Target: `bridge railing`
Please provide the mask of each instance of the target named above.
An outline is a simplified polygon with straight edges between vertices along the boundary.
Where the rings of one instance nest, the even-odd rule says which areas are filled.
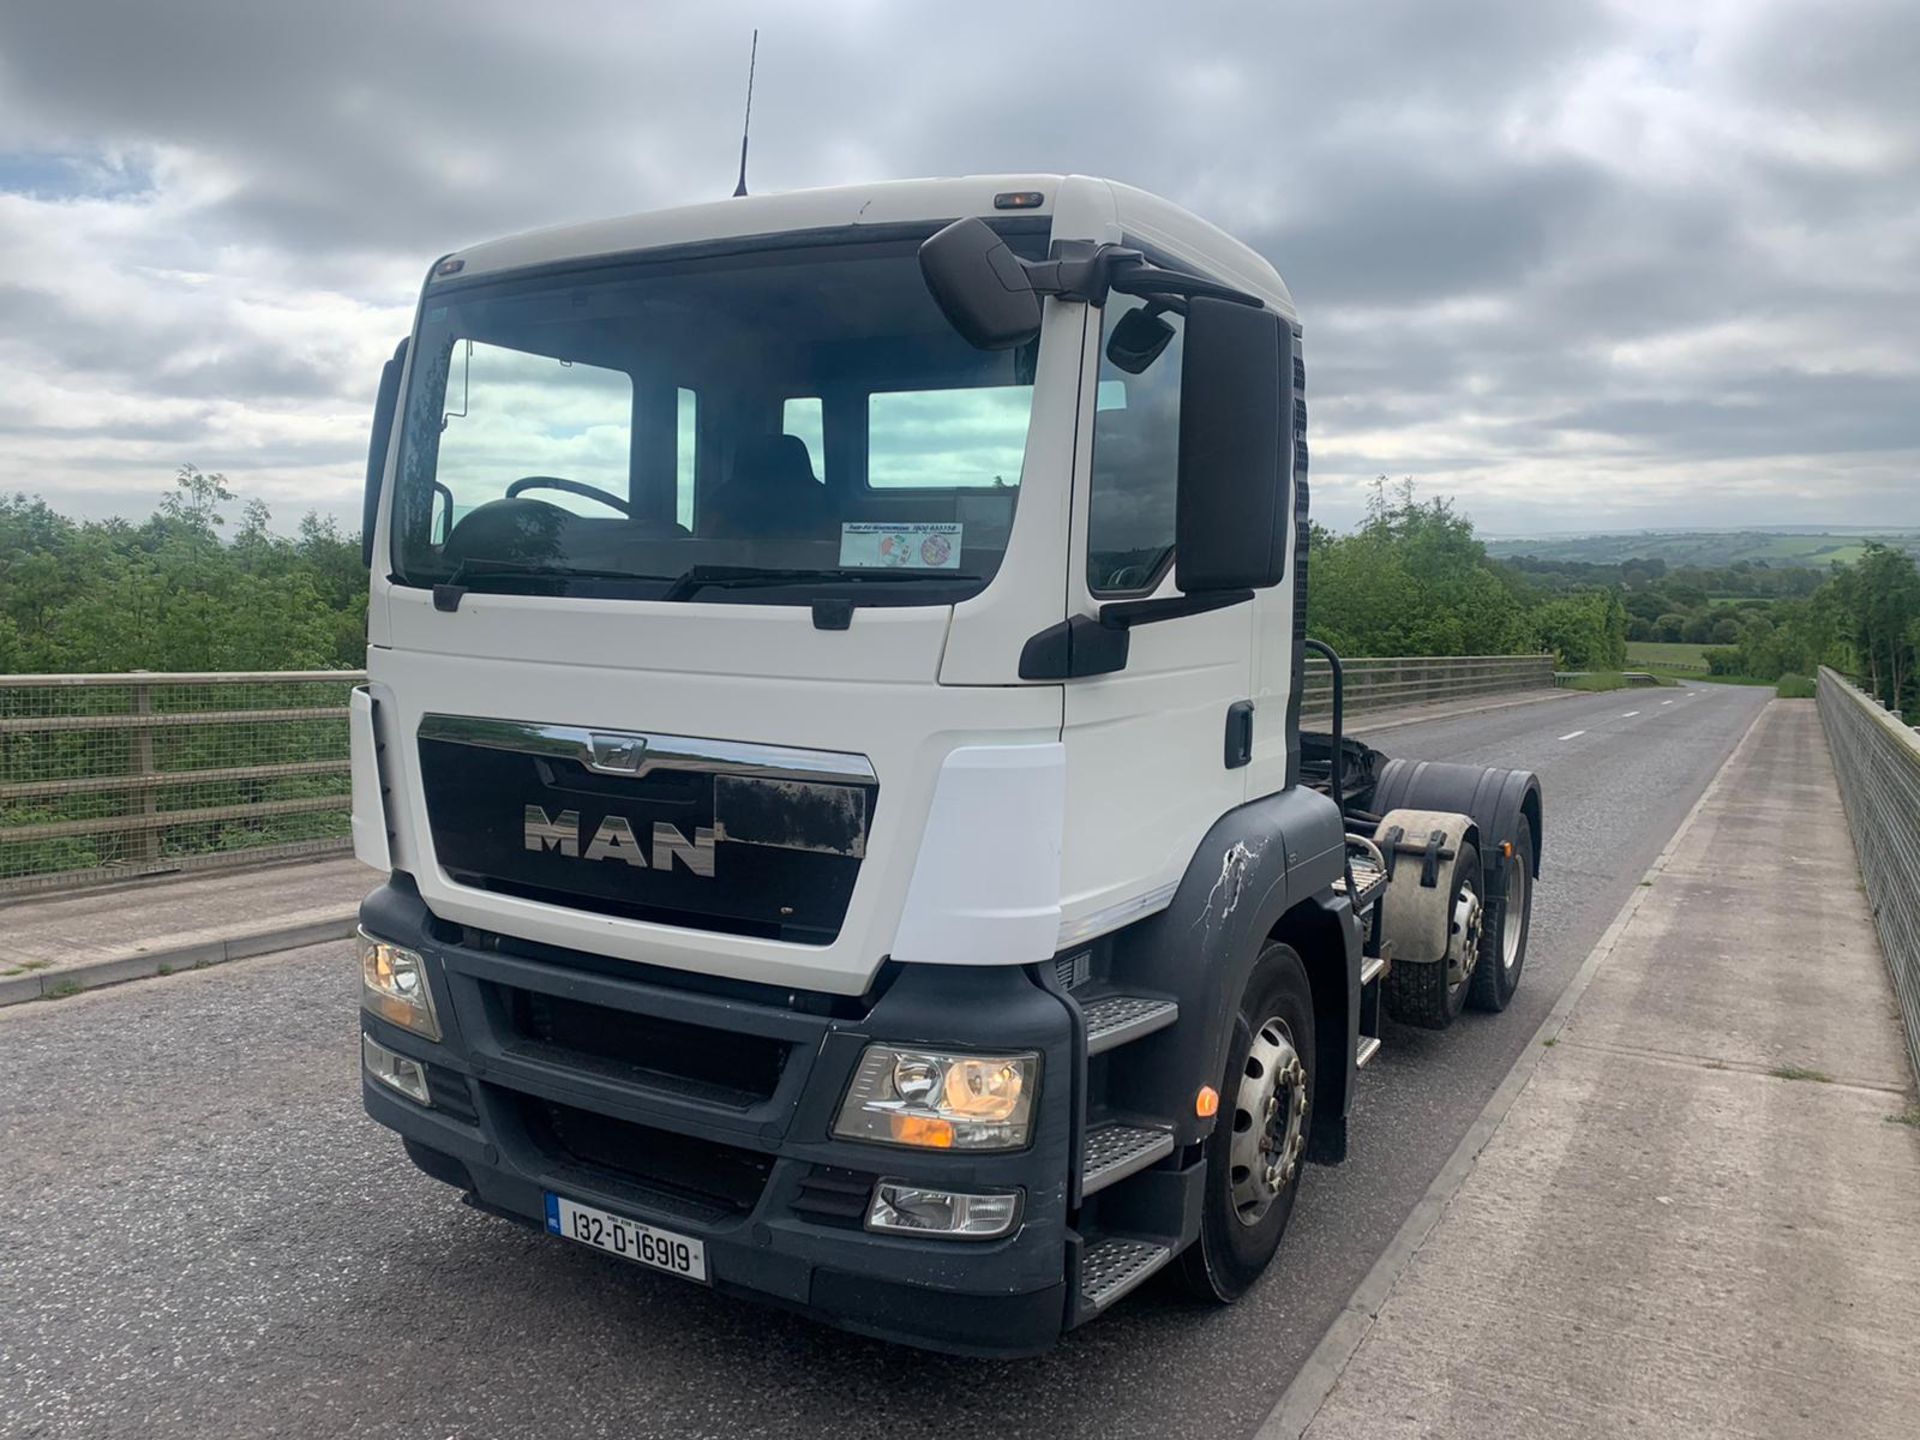
[[[1344,714],[1350,718],[1386,710],[1535,689],[1550,689],[1554,684],[1554,658],[1551,654],[1447,657],[1344,657]],[[1323,721],[1330,712],[1331,681],[1326,662],[1309,655],[1302,705],[1303,718],[1311,722]]]
[[[1817,704],[1830,747],[1867,894],[1901,1008],[1912,1064],[1920,1074],[1920,735],[1832,669],[1822,668],[1817,681]]]
[[[148,673],[0,676],[0,895],[343,849],[347,844],[350,795],[346,698],[360,671],[235,673]]]
[[[346,850],[351,842],[346,693],[365,676],[358,671],[0,675],[0,897],[110,880]],[[1413,705],[1552,686],[1552,658],[1545,656],[1358,658],[1345,661],[1347,713],[1353,717]],[[1310,660],[1302,712],[1312,721],[1325,718],[1330,696],[1326,667]]]

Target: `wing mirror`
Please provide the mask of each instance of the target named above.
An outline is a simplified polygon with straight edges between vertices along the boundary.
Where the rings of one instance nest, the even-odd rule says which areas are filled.
[[[927,287],[951,326],[974,347],[985,350],[1007,350],[1031,342],[1039,333],[1042,316],[1041,298],[1024,263],[985,221],[970,216],[950,224],[926,240],[919,249],[919,259]]]
[[[1143,374],[1160,356],[1174,337],[1174,328],[1161,315],[1155,305],[1148,305],[1128,312],[1114,326],[1106,348],[1107,359],[1117,368],[1129,374]]]
[[[1175,579],[1185,593],[1267,588],[1284,578],[1292,497],[1289,434],[1292,347],[1289,329],[1276,313],[1215,298],[1195,298],[1188,302],[1183,343],[1176,506]]]
[[[370,436],[363,501],[362,545],[363,563],[371,568],[374,552],[374,539],[382,482],[399,394],[400,382],[409,342],[403,338],[396,347],[393,357],[386,362],[381,375]]]

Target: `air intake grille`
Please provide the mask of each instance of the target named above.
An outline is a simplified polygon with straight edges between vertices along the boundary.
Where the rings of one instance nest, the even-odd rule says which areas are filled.
[[[522,1096],[523,1115],[530,1137],[551,1155],[571,1161],[671,1209],[712,1220],[749,1213],[757,1203],[771,1172],[774,1157],[762,1153],[663,1130],[564,1105]]]
[[[786,1043],[768,1038],[707,1027],[507,986],[495,986],[503,999],[516,1053],[530,1054],[607,1078],[743,1109],[772,1097],[790,1049]]]

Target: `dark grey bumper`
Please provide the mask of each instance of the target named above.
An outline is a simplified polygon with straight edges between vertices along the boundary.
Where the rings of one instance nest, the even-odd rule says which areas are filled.
[[[543,1226],[548,1191],[704,1240],[715,1287],[773,1300],[861,1333],[947,1351],[1003,1355],[1034,1353],[1055,1341],[1065,1321],[1066,1209],[1073,1071],[1068,1011],[1019,967],[903,967],[871,1003],[774,992],[535,946],[471,937],[433,919],[404,874],[367,899],[361,917],[366,930],[424,955],[444,1037],[435,1045],[363,1012],[363,1027],[385,1046],[427,1063],[435,1105],[425,1108],[364,1080],[367,1113],[402,1135],[420,1168],[466,1190],[480,1208]],[[831,1124],[861,1050],[872,1040],[968,1050],[1040,1050],[1043,1072],[1031,1145],[1005,1156],[928,1152],[831,1138]],[[879,1175],[959,1190],[1024,1190],[1023,1221],[1011,1237],[981,1243],[872,1235],[861,1228],[865,1192]],[[645,1030],[687,1063],[653,1068],[590,1043],[602,1018],[616,1031]],[[564,1010],[590,1039],[580,1050],[526,1025],[528,1011]],[[720,1083],[711,1060],[737,1052],[747,1084]]]

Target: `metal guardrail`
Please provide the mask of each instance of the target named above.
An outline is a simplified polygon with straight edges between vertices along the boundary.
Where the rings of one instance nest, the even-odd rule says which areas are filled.
[[[1911,1062],[1920,1075],[1920,735],[1830,668],[1821,668],[1817,682],[1817,704],[1834,760],[1844,806],[1881,944],[1889,966],[1904,1022]]]
[[[1358,657],[1343,660],[1345,716],[1349,719],[1371,712],[1534,689],[1550,689],[1554,684],[1554,656],[1542,654],[1514,656],[1419,657]],[[1309,656],[1302,705],[1303,716],[1317,721],[1330,713],[1330,678],[1325,662]]]
[[[349,845],[350,782],[346,720],[348,690],[365,677],[358,671],[0,675],[0,897],[117,879],[345,850]],[[1344,662],[1348,715],[1552,685],[1552,657],[1359,658]],[[1318,660],[1310,662],[1303,707],[1310,714],[1324,714],[1329,704],[1328,672]]]
[[[361,671],[0,675],[0,896],[108,880],[341,850],[349,844],[348,692]]]

